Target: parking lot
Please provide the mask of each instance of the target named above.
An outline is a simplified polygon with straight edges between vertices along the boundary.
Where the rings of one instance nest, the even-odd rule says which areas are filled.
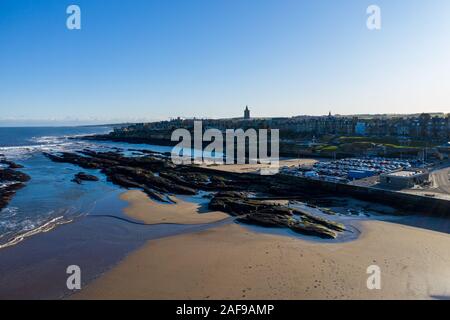
[[[367,178],[378,175],[404,169],[408,169],[418,164],[406,160],[379,158],[351,158],[328,162],[321,162],[314,165],[314,171],[320,176],[327,176],[338,177],[350,180],[357,180]]]
[[[370,158],[350,158],[333,161],[322,161],[315,163],[310,169],[296,168],[285,168],[282,170],[284,173],[298,176],[303,176],[309,178],[348,183],[354,181],[367,181],[367,185],[374,184],[380,174],[393,172],[401,170],[407,170],[412,168],[423,167],[425,163],[415,160],[391,159],[376,157]]]

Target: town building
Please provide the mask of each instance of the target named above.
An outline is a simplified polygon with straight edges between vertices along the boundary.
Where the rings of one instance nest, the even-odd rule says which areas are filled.
[[[429,172],[425,170],[401,170],[403,171],[398,171],[390,173],[380,174],[380,184],[383,186],[395,189],[402,189],[411,188],[417,185],[421,185],[429,181]]]
[[[450,140],[450,115],[438,114],[432,115],[428,114],[401,116],[339,116],[330,114],[322,116],[306,116],[263,118],[251,118],[250,111],[247,105],[244,110],[244,117],[221,119],[184,119],[180,117],[167,121],[130,125],[124,131],[171,130],[178,128],[192,129],[195,120],[203,120],[203,128],[215,128],[221,130],[236,128],[246,129],[250,128],[259,129],[279,129],[287,139],[294,139],[302,136],[317,137],[324,135],[336,135],[349,136],[354,135],[376,137],[396,137],[408,140],[420,140],[444,142]]]

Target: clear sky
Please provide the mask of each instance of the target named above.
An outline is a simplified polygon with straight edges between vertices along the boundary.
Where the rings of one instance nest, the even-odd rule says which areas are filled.
[[[246,104],[250,105],[253,116],[288,116],[304,114],[321,115],[330,112],[342,114],[380,113],[450,112],[450,1],[444,0],[208,0],[0,0],[0,122],[47,121],[123,121],[164,119],[177,116],[218,117],[240,116]],[[370,32],[366,26],[366,8],[375,3],[381,8],[382,30]],[[66,29],[66,7],[75,3],[81,7],[82,30]]]

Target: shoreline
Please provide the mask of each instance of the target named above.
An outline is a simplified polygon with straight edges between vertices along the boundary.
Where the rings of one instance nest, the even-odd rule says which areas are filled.
[[[116,265],[68,299],[182,299],[213,299],[217,300],[256,299],[431,299],[450,295],[450,238],[447,234],[388,221],[362,219],[353,225],[361,232],[357,238],[350,241],[329,242],[309,237],[302,238],[256,230],[256,227],[233,223],[216,226],[202,230],[150,240],[129,254]],[[382,273],[382,290],[367,290],[367,268],[372,265],[379,265]],[[133,207],[132,202],[141,202],[139,198],[129,200],[128,208]],[[193,205],[187,215],[198,214]]]
[[[163,203],[150,199],[143,191],[137,190],[130,190],[120,194],[120,199],[125,201],[129,204],[123,211],[127,216],[134,219],[150,225],[163,224],[181,224],[185,225],[202,224],[216,222],[230,218],[228,214],[216,211],[215,212],[207,211],[203,208],[208,203],[198,203],[185,200],[180,197],[170,196],[176,203]]]
[[[61,271],[58,277],[61,292],[66,291],[63,295],[52,296],[49,292],[48,297],[71,299],[243,299],[424,299],[449,296],[450,254],[447,249],[450,244],[448,234],[426,230],[395,223],[372,220],[357,221],[362,231],[356,240],[345,242],[325,242],[311,238],[301,238],[255,231],[253,226],[222,222],[199,225],[173,225],[173,231],[166,232],[166,225],[135,226],[122,222],[89,217],[35,237],[9,249],[17,257],[41,244],[58,243],[62,248],[76,240],[78,249],[83,248],[77,255],[84,266],[86,276],[83,281],[83,291],[73,294],[65,290],[65,273]],[[46,282],[55,277],[55,267],[47,271],[40,262],[25,267],[36,275],[41,274],[43,283],[28,284],[24,293],[16,292],[12,295],[21,298],[37,297],[39,287],[46,288]],[[380,292],[369,291],[364,287],[367,276],[364,268],[373,263],[379,264],[387,272],[386,287]],[[108,207],[124,212],[134,204],[124,200],[124,195],[131,192],[147,196],[140,191],[117,192],[114,201],[104,199],[105,209],[99,209],[97,214],[103,214]],[[93,250],[89,241],[96,238],[114,246],[107,250]],[[110,262],[97,269],[88,257],[96,253]],[[198,203],[194,203],[183,213],[185,217],[208,214],[198,212]],[[111,254],[119,244],[125,248],[130,240],[136,243],[118,255]],[[79,228],[94,231],[95,238],[88,236],[77,238]],[[52,246],[37,251],[53,251]],[[99,229],[106,237],[97,238]],[[131,201],[144,201],[138,197]],[[122,230],[121,235],[117,235],[117,230]],[[174,204],[160,204],[165,207]],[[51,260],[44,260],[45,266]],[[67,251],[67,259],[72,254]],[[14,279],[16,274],[8,274]]]
[[[446,234],[380,221],[363,221],[361,238],[351,242],[327,244],[310,242],[299,239],[253,232],[235,223],[197,232],[150,241],[129,255],[117,265],[69,299],[263,299],[428,299],[450,295],[450,253],[448,249],[450,239]],[[366,286],[367,275],[366,268],[374,264],[380,265],[382,273],[382,290],[368,290]],[[389,239],[384,236],[386,232],[391,235]]]
[[[199,195],[172,196],[174,192],[167,192],[165,200],[175,199],[176,205],[148,198],[155,193],[136,190],[126,191],[117,186],[121,191],[114,201],[104,200],[104,209],[77,222],[56,228],[53,232],[39,234],[20,244],[0,253],[2,263],[0,281],[4,289],[0,295],[9,298],[10,296],[40,298],[39,291],[50,297],[102,299],[130,298],[179,299],[277,299],[326,299],[419,298],[448,297],[450,254],[444,250],[450,245],[448,234],[387,222],[366,219],[360,222],[361,232],[354,241],[321,241],[309,236],[299,237],[262,231],[262,227],[231,223],[233,219],[229,214],[207,209],[210,198]],[[365,284],[367,263],[378,263],[386,273],[388,284],[384,292],[366,292]],[[71,297],[65,287],[65,267],[73,262],[83,264],[83,290]],[[185,181],[190,187],[192,176],[199,186],[209,190],[208,179],[194,169],[195,175],[185,175]],[[29,272],[37,279],[23,285],[21,275]],[[187,173],[180,170],[164,176],[175,180]],[[285,206],[285,201],[258,201],[258,205],[269,204]],[[230,175],[250,168],[230,167]],[[100,164],[102,155],[91,153],[92,158]],[[112,211],[119,219],[107,219]],[[138,179],[137,171],[126,170]],[[55,291],[66,292],[62,295],[52,296]],[[180,187],[175,183],[166,185],[171,188]],[[158,159],[147,162],[158,166]],[[156,183],[159,179],[152,177],[146,177]],[[135,225],[131,219],[144,222]],[[231,182],[224,177],[224,186]],[[233,200],[238,203],[242,200],[238,197]],[[243,203],[252,204],[252,198]],[[24,259],[29,262],[22,266]],[[216,170],[206,170],[212,174]]]
[[[54,228],[49,232],[38,233],[15,245],[0,250],[0,299],[66,299],[74,293],[66,288],[67,273],[66,268],[70,265],[79,265],[82,271],[82,287],[91,283],[116,266],[129,255],[141,248],[150,240],[180,235],[186,233],[199,232],[206,229],[230,223],[228,219],[199,225],[164,224],[150,225],[133,223],[123,211],[128,205],[120,196],[126,192],[118,190],[99,200],[89,214],[69,223]]]

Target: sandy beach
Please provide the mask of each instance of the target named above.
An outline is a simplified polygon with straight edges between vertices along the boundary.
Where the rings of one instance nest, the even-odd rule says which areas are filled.
[[[132,253],[110,271],[100,277],[70,298],[77,299],[425,299],[450,297],[450,237],[446,234],[382,221],[364,221],[357,225],[362,233],[358,240],[342,243],[327,243],[303,240],[293,237],[254,232],[243,226],[233,223],[199,232],[181,235],[150,241],[138,250]],[[368,276],[366,272],[369,265],[378,265],[381,270],[381,290],[368,290],[366,284]],[[192,214],[198,214],[193,207],[185,206],[183,210],[175,209],[181,216],[170,216],[172,221],[180,220],[191,221]],[[135,192],[126,194],[136,211],[139,196]],[[162,217],[149,220],[155,222]]]
[[[209,165],[205,164],[201,166],[203,166],[211,169],[228,172],[235,173],[255,173],[262,169],[271,169],[270,164],[235,164],[229,165],[225,164],[221,165]],[[279,167],[296,167],[301,166],[310,167],[315,164],[319,160],[311,159],[286,159],[284,160],[280,159],[279,163]]]
[[[161,203],[150,199],[144,192],[137,190],[131,190],[124,193],[119,198],[128,202],[129,206],[123,212],[130,217],[148,224],[174,223],[179,224],[199,224],[219,221],[229,217],[226,213],[205,211],[200,204],[192,202],[185,201],[179,198],[172,196],[171,198],[176,202],[175,204]]]

